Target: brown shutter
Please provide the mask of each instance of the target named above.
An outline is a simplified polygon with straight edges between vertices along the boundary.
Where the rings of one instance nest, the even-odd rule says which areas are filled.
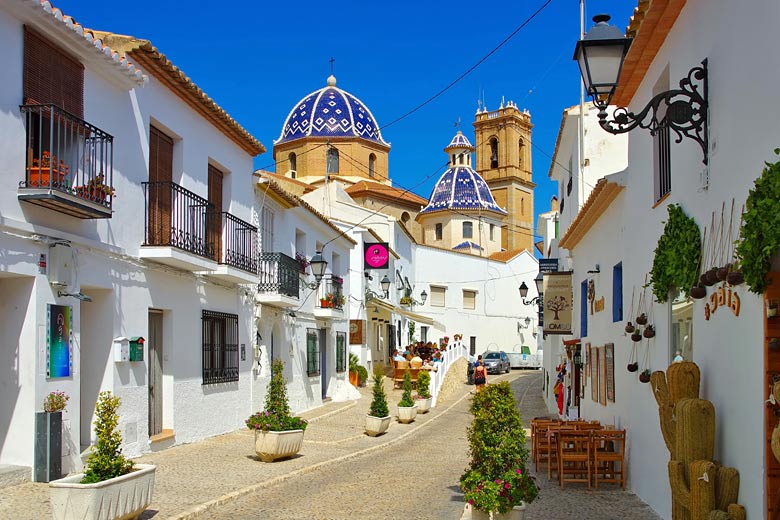
[[[208,237],[209,241],[213,247],[214,254],[213,258],[219,262],[222,258],[221,254],[222,248],[222,201],[223,173],[212,165],[208,165],[208,199],[211,205],[207,218]]]
[[[173,192],[172,183],[173,140],[154,127],[150,125],[149,156],[149,209],[147,245],[170,245],[171,231],[171,213]]]
[[[41,36],[25,26],[24,40],[23,94],[25,103],[54,104],[68,112],[82,119],[84,118],[83,100],[84,96],[84,68],[81,63],[66,54],[56,46]]]

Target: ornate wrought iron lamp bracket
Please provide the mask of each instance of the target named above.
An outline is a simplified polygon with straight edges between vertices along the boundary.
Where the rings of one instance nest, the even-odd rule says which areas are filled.
[[[599,109],[600,126],[606,131],[613,134],[627,133],[637,127],[647,129],[654,135],[662,128],[669,128],[676,133],[675,143],[680,143],[685,136],[699,143],[703,153],[703,163],[708,164],[708,96],[707,59],[703,59],[702,64],[691,69],[686,77],[680,80],[680,88],[663,92],[653,97],[644,109],[636,114],[620,106],[613,111],[613,120],[607,120],[607,104],[596,98],[596,103]]]

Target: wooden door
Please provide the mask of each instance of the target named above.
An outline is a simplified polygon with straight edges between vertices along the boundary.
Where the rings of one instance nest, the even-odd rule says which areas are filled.
[[[163,365],[163,348],[162,337],[163,315],[161,311],[150,309],[148,315],[148,339],[147,343],[148,351],[148,413],[149,437],[162,433],[163,387],[162,383]]]
[[[212,165],[208,165],[208,194],[209,208],[207,208],[206,216],[207,240],[208,240],[207,251],[214,251],[209,256],[218,262],[222,262],[222,203],[223,173]]]
[[[154,127],[150,126],[150,151],[149,158],[148,213],[146,244],[167,246],[171,245],[172,211],[172,199],[173,195],[172,184],[173,140]]]

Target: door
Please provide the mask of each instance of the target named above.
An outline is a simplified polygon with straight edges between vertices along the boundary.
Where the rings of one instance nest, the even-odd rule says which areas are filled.
[[[207,254],[213,259],[219,262],[222,260],[222,203],[223,173],[212,165],[208,165],[208,198],[209,206],[206,211],[207,247]]]
[[[149,210],[146,241],[146,245],[161,245],[166,246],[171,245],[172,207],[173,192],[172,188],[173,140],[151,125],[150,130],[149,155],[149,173],[148,196]]]
[[[328,379],[328,375],[326,370],[327,366],[327,329],[320,329],[319,332],[320,356],[320,369],[321,391],[321,396],[324,400],[326,396]]]
[[[148,315],[148,339],[146,343],[148,347],[148,412],[149,436],[160,434],[163,428],[162,422],[163,394],[162,376],[163,372],[163,350],[162,337],[163,315],[161,311],[150,309]]]

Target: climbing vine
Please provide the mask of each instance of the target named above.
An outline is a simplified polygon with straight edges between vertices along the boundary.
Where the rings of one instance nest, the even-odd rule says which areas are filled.
[[[671,204],[667,207],[668,216],[663,233],[658,241],[650,275],[650,281],[655,299],[660,303],[664,303],[668,300],[670,291],[675,289],[682,290],[687,294],[696,283],[698,272],[699,259],[701,254],[701,241],[699,228],[694,219],[687,216],[679,205]]]
[[[772,163],[766,162],[761,176],[755,182],[755,187],[749,191],[739,239],[736,244],[736,254],[742,274],[751,292],[762,294],[766,288],[766,277],[771,267],[771,260],[780,248],[780,161]],[[780,148],[773,151],[780,156]]]

